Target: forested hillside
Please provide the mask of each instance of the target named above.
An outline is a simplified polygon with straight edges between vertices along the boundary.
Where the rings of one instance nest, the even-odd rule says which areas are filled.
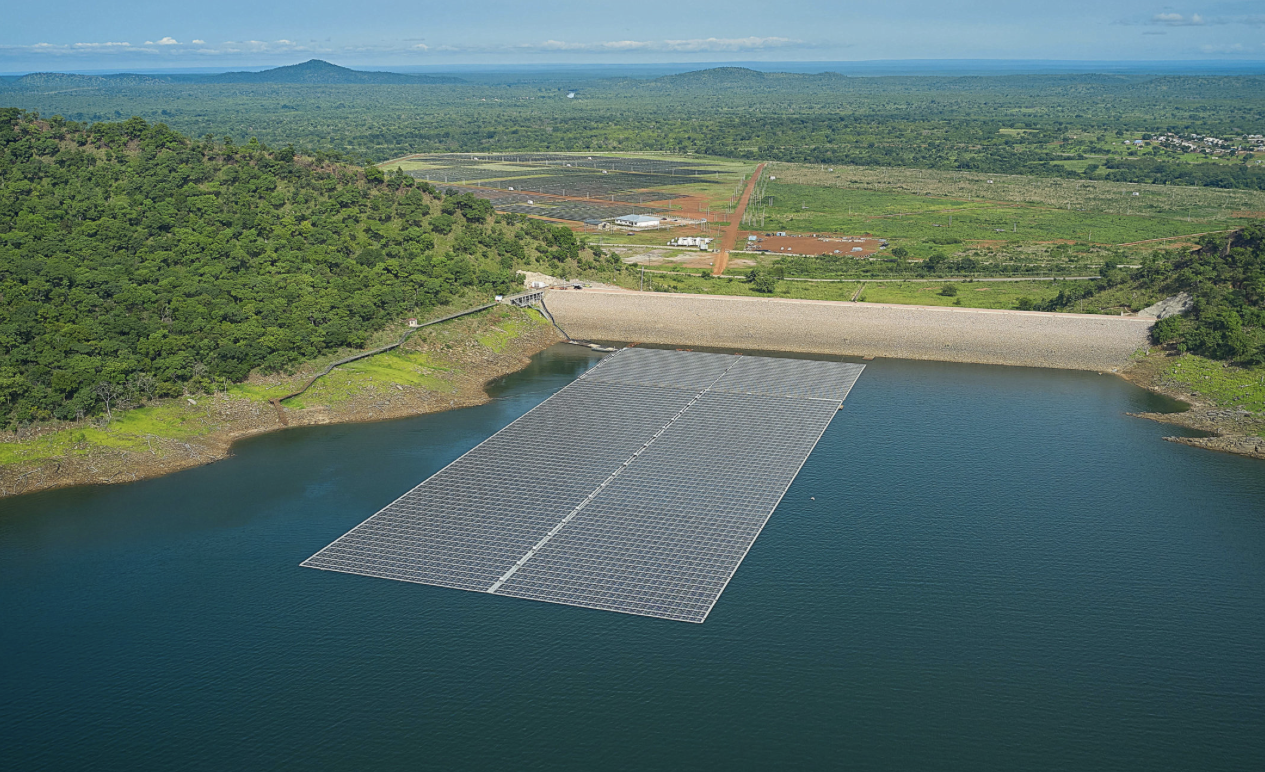
[[[1235,361],[1244,364],[1265,364],[1265,225],[1255,225],[1227,235],[1204,238],[1199,247],[1173,264],[1168,281],[1175,287],[1190,293],[1195,301],[1188,314],[1166,318],[1156,324],[1153,335],[1158,343],[1177,342],[1182,349],[1213,358]],[[1159,277],[1168,272],[1154,271]]]
[[[256,368],[274,372],[340,347],[362,347],[369,335],[402,316],[450,301],[461,292],[491,293],[516,287],[516,267],[537,261],[545,271],[587,265],[591,257],[568,229],[513,217],[497,218],[485,200],[447,195],[407,178],[386,178],[377,170],[323,163],[254,142],[239,145],[209,137],[198,141],[140,119],[84,126],[6,108],[0,111],[0,425],[97,413],[113,395],[128,394],[133,401],[206,387],[208,379],[240,381]]]
[[[34,75],[0,82],[0,102],[83,121],[119,120],[136,114],[198,136],[210,132],[335,152],[355,159],[381,161],[416,152],[588,151],[673,151],[753,160],[913,168],[1265,190],[1265,169],[1258,152],[1188,152],[1175,143],[1134,145],[1125,142],[1162,133],[1225,137],[1229,147],[1247,143],[1241,136],[1265,133],[1265,78],[1240,76],[1064,75],[849,77],[837,74],[764,73],[729,66],[656,78],[586,78],[575,72],[469,74],[466,83],[410,82],[428,76],[358,72],[314,62],[259,74],[212,76],[128,76]]]
[[[1224,234],[1209,235],[1199,239],[1199,247],[1180,253],[1156,252],[1144,259],[1140,267],[1131,270],[1109,263],[1103,267],[1100,281],[1069,286],[1042,307],[1052,311],[1083,309],[1084,303],[1103,307],[1137,293],[1160,297],[1188,293],[1194,302],[1186,313],[1167,317],[1157,322],[1151,334],[1155,343],[1175,345],[1178,349],[1213,359],[1244,365],[1265,364],[1265,224],[1258,223]]]

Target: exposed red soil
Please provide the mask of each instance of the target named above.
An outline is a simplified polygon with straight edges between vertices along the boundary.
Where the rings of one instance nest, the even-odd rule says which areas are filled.
[[[772,254],[819,255],[835,255],[853,257],[869,257],[879,251],[880,240],[876,238],[857,236],[845,236],[830,234],[795,234],[784,236],[765,236],[763,232],[742,232],[743,239],[751,235],[757,236],[758,241],[754,242],[755,246]],[[852,251],[857,247],[861,247],[861,251]]]
[[[749,180],[731,217],[730,224],[723,232],[719,251],[717,255],[713,269],[714,275],[722,275],[728,264],[729,252],[733,250],[737,242],[740,230],[739,226],[748,204],[755,184],[766,164],[760,163]]]

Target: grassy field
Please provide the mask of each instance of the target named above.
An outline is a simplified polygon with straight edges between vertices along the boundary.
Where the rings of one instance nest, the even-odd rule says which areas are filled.
[[[645,273],[647,290],[703,294],[826,300],[850,300],[859,285],[859,282],[809,282],[779,281],[773,294],[755,292],[744,278],[726,276],[722,277],[702,278],[697,268],[693,272],[675,271],[669,273],[649,272]],[[638,274],[628,270],[621,277],[618,283],[631,289],[638,288]]]
[[[1030,282],[912,281],[891,280],[887,281],[867,281],[859,300],[863,302],[1015,309],[1020,299],[1026,297],[1038,303],[1051,299],[1062,289],[1082,282],[1066,282],[1034,281]],[[704,294],[842,301],[851,301],[862,281],[806,281],[784,280],[778,282],[773,294],[755,292],[744,278],[730,276],[702,278],[697,270],[657,270],[645,274],[648,290]],[[629,288],[638,288],[637,272],[629,271],[624,273],[618,283]],[[955,296],[940,295],[941,290],[949,283],[958,288]]]
[[[1241,409],[1259,413],[1265,412],[1265,366],[1250,368],[1235,367],[1194,355],[1187,354],[1180,357],[1164,371],[1164,378],[1211,400],[1219,407],[1227,409]]]
[[[894,246],[916,247],[930,239],[959,239],[965,242],[999,242],[1006,245],[1065,241],[1115,245],[1221,230],[1242,221],[1238,218],[1198,219],[1138,212],[1084,211],[1062,209],[1042,204],[1004,203],[849,188],[841,189],[783,182],[780,177],[766,187],[764,231],[867,233],[890,240]]]
[[[972,308],[1015,309],[1022,297],[1038,303],[1054,298],[1067,283],[1046,281],[1039,282],[946,282],[942,283],[904,282],[867,282],[859,300],[864,302],[948,306],[958,306]],[[947,285],[956,288],[956,295],[941,294]]]
[[[778,178],[776,182],[846,190],[907,194],[924,200],[949,199],[970,203],[977,201],[1020,204],[1099,213],[1160,216],[1166,218],[1221,222],[1234,220],[1236,212],[1265,211],[1265,192],[1197,187],[1131,184],[1093,180],[1071,180],[1028,176],[857,166],[824,167],[786,164],[768,166],[768,173]]]

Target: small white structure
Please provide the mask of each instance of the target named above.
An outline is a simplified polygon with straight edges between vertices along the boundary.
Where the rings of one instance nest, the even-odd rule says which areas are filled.
[[[669,241],[669,246],[697,247],[700,249],[706,249],[714,239],[708,237],[694,236],[680,236]]]
[[[660,225],[660,218],[646,215],[635,214],[618,217],[614,220],[617,227],[640,228],[656,227]]]
[[[408,322],[408,327],[415,328],[419,326],[418,320],[415,318],[411,318],[407,320]]]

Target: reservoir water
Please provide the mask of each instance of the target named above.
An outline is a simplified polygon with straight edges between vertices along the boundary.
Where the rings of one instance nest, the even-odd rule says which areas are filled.
[[[1178,429],[1125,416],[1128,411],[1171,409],[1172,404],[1109,375],[886,359],[869,366],[704,625],[695,625],[299,568],[302,560],[555,391],[597,360],[587,350],[557,345],[493,388],[494,401],[481,407],[382,423],[293,429],[239,443],[229,460],[155,480],[109,487],[84,487],[0,500],[0,768],[7,770],[765,769],[1036,770],[1265,770],[1265,463],[1161,441]]]

